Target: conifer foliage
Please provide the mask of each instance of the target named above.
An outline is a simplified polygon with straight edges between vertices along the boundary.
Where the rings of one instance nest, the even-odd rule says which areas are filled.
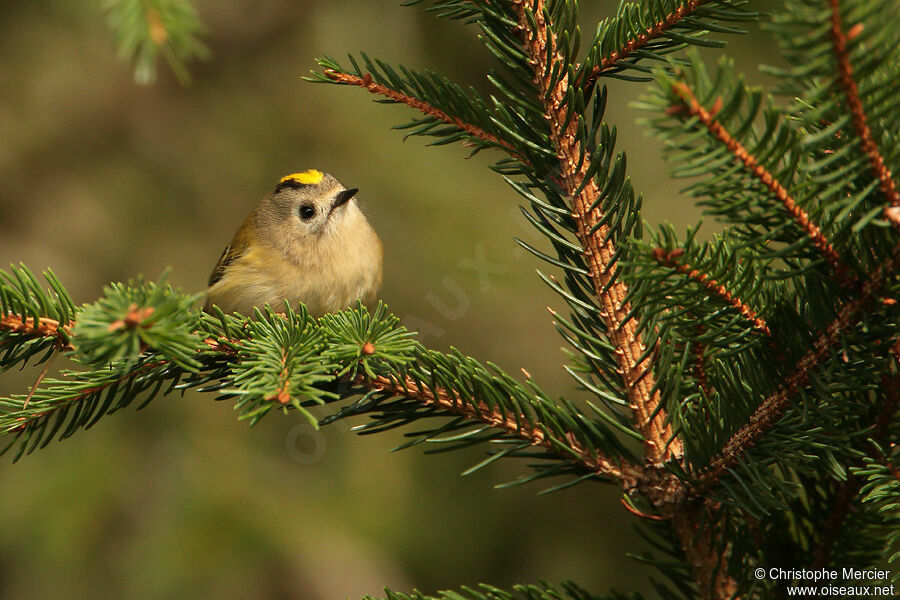
[[[491,168],[507,180],[531,223],[547,238],[542,248],[519,242],[553,271],[540,275],[569,308],[553,318],[571,349],[568,370],[584,392],[578,398],[554,400],[531,379],[521,382],[487,361],[426,349],[381,305],[370,312],[361,306],[313,320],[301,305],[280,315],[266,308],[248,316],[200,313],[194,298],[160,281],[112,284],[95,304],[77,307],[50,270],[42,281],[22,265],[0,273],[0,370],[64,355],[73,365],[52,379],[43,372],[30,392],[0,400],[0,429],[14,458],[81,431],[120,409],[191,388],[230,399],[251,424],[275,409],[323,425],[351,416],[368,415],[362,434],[416,424],[405,446],[440,441],[443,450],[482,445],[488,454],[471,471],[507,457],[528,457],[530,469],[516,483],[543,480],[547,490],[593,480],[619,486],[624,507],[638,518],[657,551],[645,557],[660,598],[780,597],[786,583],[753,576],[757,568],[873,567],[900,556],[900,452],[894,443],[900,433],[900,280],[900,192],[895,174],[900,170],[900,12],[891,0],[790,0],[766,21],[790,67],[768,70],[783,82],[773,91],[748,86],[726,56],[717,64],[703,63],[692,46],[719,46],[757,16],[751,3],[737,0],[656,0],[624,2],[583,41],[574,0],[413,0],[438,17],[465,21],[496,59],[488,98],[432,72],[411,70],[360,54],[343,61],[323,57],[310,80],[362,88],[383,102],[407,104],[416,115],[398,128],[407,134],[498,156]],[[640,106],[676,176],[690,179],[685,192],[725,227],[707,239],[666,226],[645,231],[640,198],[628,180],[626,156],[615,149],[616,129],[604,119],[608,77],[649,86]],[[438,598],[505,599],[619,598],[588,593],[569,583],[556,588],[542,584],[505,591],[486,586],[441,594]],[[125,35],[122,50],[132,55],[141,45]],[[315,404],[333,408],[319,420],[308,409]],[[387,592],[391,599],[431,597]],[[125,2],[112,3],[123,24]],[[788,102],[774,103],[771,94],[787,94]]]

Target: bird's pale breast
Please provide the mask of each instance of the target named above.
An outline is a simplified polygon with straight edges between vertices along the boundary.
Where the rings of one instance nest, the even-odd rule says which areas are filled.
[[[317,316],[351,306],[358,298],[368,305],[374,301],[381,282],[382,251],[380,242],[367,223],[364,234],[340,244],[329,244],[325,249],[299,263],[286,258],[281,251],[262,244],[255,244],[229,265],[221,279],[208,289],[207,307],[216,304],[225,312],[238,312],[245,315],[251,315],[253,307],[261,307],[267,303],[276,310],[283,310],[283,302],[286,298],[292,305],[303,301],[312,315]]]

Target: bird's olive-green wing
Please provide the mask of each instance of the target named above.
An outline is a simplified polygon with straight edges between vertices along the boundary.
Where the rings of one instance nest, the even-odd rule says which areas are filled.
[[[208,280],[208,286],[212,286],[219,281],[223,277],[226,267],[233,262],[236,257],[232,250],[232,246],[229,244],[224,250],[219,259],[214,269],[211,273]]]
[[[248,225],[250,219],[248,218],[229,244],[225,248],[220,257],[215,267],[209,277],[208,286],[212,286],[222,279],[227,268],[231,264],[245,253],[250,244],[251,229]]]

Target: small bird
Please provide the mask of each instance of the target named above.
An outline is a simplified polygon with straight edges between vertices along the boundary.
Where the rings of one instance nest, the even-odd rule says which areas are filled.
[[[285,299],[293,306],[298,302],[303,302],[314,317],[348,307],[358,299],[369,305],[374,301],[382,280],[382,244],[357,204],[357,189],[347,189],[331,175],[313,169],[284,176],[272,192],[264,198],[246,219],[222,254],[209,278],[205,311],[216,305],[226,313],[252,314],[252,308],[269,304],[275,310],[283,310]]]

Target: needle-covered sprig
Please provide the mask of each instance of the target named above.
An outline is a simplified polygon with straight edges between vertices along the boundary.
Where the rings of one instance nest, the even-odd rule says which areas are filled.
[[[190,82],[190,74],[187,65],[191,60],[206,58],[210,53],[200,38],[205,30],[198,17],[196,10],[190,0],[104,0],[108,21],[122,61],[132,64],[136,83],[144,85],[156,81],[158,57],[162,56],[169,65],[179,82],[186,84]]]
[[[326,314],[320,320],[323,338],[324,354],[331,361],[345,366],[336,373],[353,381],[360,373],[371,379],[381,376],[404,373],[407,366],[414,362],[416,356],[423,353],[423,348],[415,339],[415,334],[399,324],[399,318],[388,313],[385,305],[380,301],[371,313],[360,304],[352,311]]]
[[[84,371],[64,370],[60,377],[39,378],[30,393],[0,399],[0,430],[10,436],[9,448],[18,445],[16,458],[57,438],[63,439],[138,400],[144,405],[160,394],[193,389],[233,401],[240,418],[255,423],[274,408],[297,412],[314,426],[350,416],[369,414],[374,418],[360,432],[388,429],[427,417],[452,420],[412,434],[417,441],[447,442],[440,434],[463,429],[475,434],[459,444],[442,444],[445,450],[489,441],[516,442],[481,467],[502,456],[533,456],[535,446],[548,461],[535,466],[536,474],[524,481],[555,475],[569,475],[574,483],[590,478],[623,479],[636,486],[638,476],[629,453],[614,438],[568,403],[552,401],[532,380],[523,385],[496,366],[487,367],[457,351],[443,353],[425,349],[381,302],[371,312],[362,305],[314,320],[301,304],[282,313],[256,309],[252,316],[227,315],[215,308],[205,314],[193,308],[198,298],[166,285],[163,278],[158,282],[136,281],[108,286],[102,299],[79,309],[54,307],[35,291],[31,302],[17,301],[10,304],[35,311],[39,324],[46,322],[43,312],[72,317],[69,345],[60,346],[58,328],[42,327],[8,339],[11,346],[26,347],[34,340],[51,340],[53,348],[85,367]],[[357,395],[363,397],[321,418],[310,411],[313,406],[333,403]],[[0,331],[20,329],[20,322],[7,315]],[[36,286],[23,269],[15,289]],[[21,352],[13,351],[9,359],[20,360]],[[68,298],[57,282],[59,298]]]
[[[77,310],[69,294],[50,269],[44,272],[43,276],[49,289],[44,286],[33,272],[23,265],[11,265],[9,272],[0,269],[0,372],[25,363],[39,355],[38,362],[46,361],[56,350],[70,348],[71,338],[70,324]]]
[[[179,366],[188,370],[197,370],[201,364],[196,355],[199,338],[196,333],[201,313],[193,307],[201,296],[184,294],[167,284],[165,275],[156,282],[149,282],[141,279],[124,284],[115,282],[104,289],[104,296],[94,303],[85,306],[80,310],[73,334],[78,340],[76,347],[79,361],[89,365],[101,366],[116,361],[122,361],[128,364],[134,363],[147,349],[153,349]]]
[[[326,400],[337,396],[322,389],[320,384],[332,381],[337,365],[323,356],[323,333],[301,304],[296,311],[288,306],[284,314],[276,314],[268,306],[263,310],[256,309],[253,319],[245,320],[245,336],[238,345],[236,360],[231,363],[230,387],[219,391],[224,397],[235,399],[235,407],[241,418],[254,423],[275,407],[292,408],[298,411],[315,427],[317,420],[303,405],[310,403],[323,404]]]

